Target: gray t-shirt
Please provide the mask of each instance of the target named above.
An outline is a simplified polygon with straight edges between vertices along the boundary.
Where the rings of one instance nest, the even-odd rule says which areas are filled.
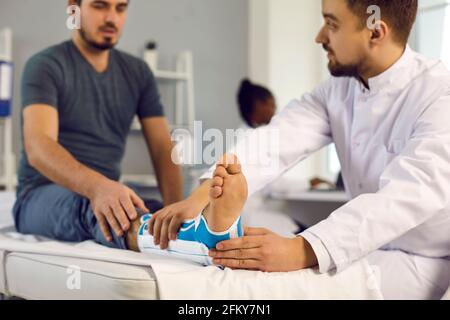
[[[59,116],[59,131],[58,142],[72,154],[78,161],[111,179],[116,180],[120,179],[120,164],[123,157],[127,137],[134,115],[142,118],[163,116],[163,110],[154,77],[146,63],[139,59],[115,49],[111,50],[108,67],[104,73],[98,73],[83,56],[72,41],[68,41],[49,48],[33,56],[26,64],[22,79],[22,104],[23,108],[33,104],[47,104],[57,109]],[[29,164],[26,153],[22,150],[18,175],[19,177],[18,198],[22,197],[30,190],[38,186],[51,182]]]

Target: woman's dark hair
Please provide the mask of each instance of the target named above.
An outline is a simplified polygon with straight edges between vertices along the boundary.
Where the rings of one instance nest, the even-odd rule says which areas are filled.
[[[268,99],[273,98],[273,94],[269,90],[262,86],[251,83],[249,79],[244,79],[241,83],[238,94],[238,102],[241,115],[245,122],[251,127],[253,126],[251,122],[251,115],[254,110],[256,102],[263,102]]]

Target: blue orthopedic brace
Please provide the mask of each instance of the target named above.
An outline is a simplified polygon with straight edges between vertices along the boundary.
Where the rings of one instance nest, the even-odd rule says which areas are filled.
[[[182,224],[176,241],[170,241],[168,250],[162,250],[153,243],[153,238],[148,231],[148,224],[153,214],[147,214],[141,217],[141,225],[138,232],[138,242],[140,251],[143,252],[159,253],[165,255],[170,255],[182,257],[206,265],[212,265],[212,261],[208,255],[209,249],[215,248],[217,243],[234,238],[243,237],[243,232],[241,222],[240,216],[233,225],[226,232],[214,232],[210,230],[204,217],[201,213],[194,219],[186,221]]]

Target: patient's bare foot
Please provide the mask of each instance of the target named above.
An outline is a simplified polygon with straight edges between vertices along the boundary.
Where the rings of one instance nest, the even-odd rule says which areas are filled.
[[[138,231],[141,225],[140,218],[137,219],[131,222],[131,226],[127,233],[126,234],[125,239],[128,250],[139,252],[138,241],[137,242],[138,235]]]
[[[241,166],[238,159],[235,155],[226,155],[219,161],[215,171],[210,191],[210,203],[203,213],[210,229],[215,232],[222,232],[229,229],[240,215],[248,195],[247,182],[241,171]]]

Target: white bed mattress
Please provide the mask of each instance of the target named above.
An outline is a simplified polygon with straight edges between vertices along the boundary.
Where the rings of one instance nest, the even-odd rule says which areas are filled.
[[[34,237],[28,237],[27,241],[11,239],[9,232],[3,228],[0,232],[0,292],[8,296],[29,299],[100,299],[122,299],[153,300],[159,297],[156,283],[156,279],[149,262],[150,258],[131,252],[106,248],[92,242],[73,244],[60,243],[39,238],[40,242],[31,242]],[[114,258],[109,259],[109,255]]]
[[[0,250],[0,294],[28,299],[151,299],[158,299],[158,294],[155,277],[150,267],[109,262],[32,253],[12,252]],[[5,231],[5,227],[13,225],[11,211],[15,198],[14,194],[2,192],[0,196],[0,230]],[[79,272],[79,281],[70,281],[69,277]]]
[[[158,299],[156,282],[150,268],[146,267],[71,258],[35,254],[11,253],[7,255],[5,267],[7,277],[8,289],[3,291],[11,296],[15,296],[27,299],[68,299],[72,300],[85,299],[126,299],[141,300]],[[79,281],[73,278],[79,270]]]

